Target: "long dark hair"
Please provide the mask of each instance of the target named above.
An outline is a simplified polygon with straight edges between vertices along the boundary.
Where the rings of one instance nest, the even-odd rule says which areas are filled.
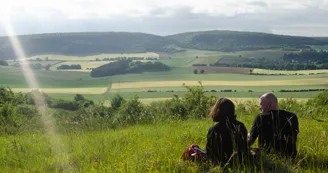
[[[236,119],[235,111],[235,107],[234,103],[230,100],[226,98],[221,98],[217,100],[215,104],[212,108],[209,114],[209,117],[215,122],[219,122],[232,121]]]

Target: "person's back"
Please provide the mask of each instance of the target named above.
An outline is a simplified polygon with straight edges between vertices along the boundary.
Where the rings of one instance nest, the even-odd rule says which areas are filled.
[[[209,115],[213,120],[216,124],[209,129],[207,136],[206,153],[209,160],[211,160],[213,165],[223,165],[227,163],[229,159],[233,154],[234,152],[238,152],[239,159],[241,162],[243,154],[247,153],[247,129],[244,124],[236,120],[235,107],[231,100],[224,98],[220,98],[213,107]]]
[[[226,164],[235,151],[237,152],[239,161],[242,162],[243,157],[246,152],[247,154],[247,130],[244,124],[236,120],[235,120],[230,123],[226,122],[220,122],[215,125],[209,129],[207,137],[206,154],[207,152],[208,157],[214,165],[222,165]]]
[[[284,155],[291,156],[295,156],[297,153],[296,145],[297,135],[299,130],[298,127],[298,123],[296,115],[294,113],[282,110],[271,110],[271,111],[258,115],[256,122],[258,127],[259,141],[259,146],[268,150],[272,149],[276,152]],[[253,128],[250,132],[252,133]]]

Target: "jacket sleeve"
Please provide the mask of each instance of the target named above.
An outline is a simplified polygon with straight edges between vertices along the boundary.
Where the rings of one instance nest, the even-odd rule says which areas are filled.
[[[213,148],[212,150],[213,146],[213,134],[214,132],[212,128],[211,127],[208,131],[207,136],[206,151],[207,157],[211,158],[213,151],[212,152]]]
[[[218,145],[216,138],[216,136],[214,128],[213,127],[209,129],[207,136],[206,150],[206,154],[208,159],[215,163],[216,162],[215,160],[216,156],[215,158],[215,153],[219,152],[217,151],[217,147],[214,147]]]
[[[260,117],[261,116],[257,115],[254,120],[250,131],[250,139],[248,141],[248,145],[251,146],[255,141],[259,134],[260,122]]]
[[[239,129],[241,137],[240,138],[241,141],[239,142],[241,146],[240,147],[240,152],[245,152],[245,154],[248,150],[249,149],[247,141],[247,129],[244,124],[241,124],[240,127],[240,131]]]

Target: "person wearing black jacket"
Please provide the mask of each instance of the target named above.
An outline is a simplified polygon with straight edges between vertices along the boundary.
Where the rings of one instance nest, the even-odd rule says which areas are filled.
[[[235,108],[233,102],[226,98],[222,98],[217,101],[210,112],[209,116],[213,121],[217,123],[211,127],[208,131],[207,137],[206,150],[207,159],[211,161],[214,166],[218,165],[223,166],[228,163],[230,159],[236,156],[238,161],[242,163],[248,151],[247,140],[247,129],[243,123],[237,120],[236,121]]]
[[[260,108],[262,112],[256,116],[250,131],[248,142],[248,145],[251,146],[255,141],[258,136],[258,144],[260,148],[267,152],[279,154],[283,156],[290,157],[295,157],[297,153],[296,143],[297,141],[297,136],[299,132],[298,119],[295,113],[283,110],[279,110],[278,105],[278,99],[274,94],[270,93],[266,93],[260,97]]]

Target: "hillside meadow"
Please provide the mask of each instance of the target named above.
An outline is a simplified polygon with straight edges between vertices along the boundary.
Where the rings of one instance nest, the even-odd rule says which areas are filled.
[[[59,141],[53,141],[49,135],[40,133],[6,137],[0,137],[0,146],[4,146],[0,153],[0,157],[2,161],[0,165],[3,172],[77,172],[150,172],[203,172],[202,168],[192,163],[185,163],[180,159],[181,155],[185,148],[194,143],[199,145],[201,148],[205,148],[207,130],[214,123],[208,120],[187,120],[155,125],[139,125],[123,129],[111,130],[106,130],[91,132],[77,132],[65,134],[58,134]],[[323,172],[327,171],[328,155],[327,130],[328,128],[327,123],[321,123],[312,120],[300,119],[300,133],[298,142],[299,158],[293,164],[291,161],[277,160],[273,157],[262,158],[263,163],[258,167],[264,172]],[[252,115],[239,115],[238,118],[245,123],[248,129],[250,128]],[[242,170],[235,169],[231,172],[237,172]],[[215,169],[219,172],[219,168]],[[62,143],[60,146],[58,142]]]
[[[209,110],[216,98],[204,95],[204,89],[200,86],[195,87],[187,87],[188,93],[178,98],[174,97],[169,100],[153,102],[146,105],[140,102],[138,98],[124,100],[107,108],[95,104],[85,108],[81,107],[76,111],[67,111],[60,109],[48,109],[44,115],[32,114],[25,114],[32,116],[17,127],[13,126],[18,123],[14,117],[21,116],[14,107],[19,106],[25,101],[19,94],[1,98],[2,104],[1,108],[2,114],[7,109],[7,117],[2,117],[0,123],[8,123],[0,128],[0,157],[0,167],[3,172],[223,172],[223,168],[217,167],[213,168],[209,165],[199,165],[181,160],[181,153],[191,144],[198,144],[203,150],[205,146],[207,130],[214,124],[207,116]],[[295,112],[299,116],[300,133],[298,139],[297,148],[299,152],[295,160],[286,160],[276,156],[263,153],[257,162],[243,166],[227,167],[224,172],[328,172],[328,145],[327,136],[328,132],[327,105],[328,91],[324,91],[307,101],[302,102],[292,99],[280,99],[280,108]],[[255,115],[259,113],[257,101],[247,101],[242,103],[236,103],[236,111],[237,119],[243,122],[249,131]]]

